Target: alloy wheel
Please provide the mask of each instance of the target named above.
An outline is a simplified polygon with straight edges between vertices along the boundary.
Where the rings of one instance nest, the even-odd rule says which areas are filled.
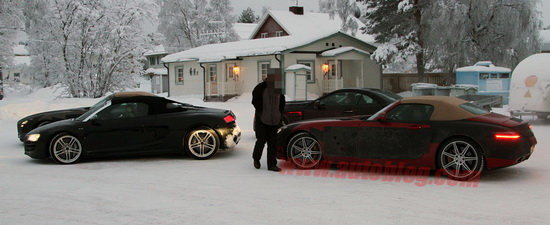
[[[58,138],[53,142],[52,149],[52,156],[59,162],[64,164],[68,164],[76,162],[80,158],[82,154],[82,146],[80,142],[76,137],[69,135],[65,135]]]
[[[217,137],[213,135],[211,131],[207,130],[197,130],[192,132],[189,136],[188,141],[188,146],[189,152],[198,158],[207,158],[214,154],[218,148]]]
[[[481,157],[480,157],[478,152],[473,145],[465,141],[460,141],[456,140],[449,143],[445,146],[440,155],[440,163],[441,167],[444,171],[446,173],[454,179],[465,179],[476,176],[479,172],[481,167],[479,162]]]
[[[299,167],[304,169],[308,169],[313,168],[318,165],[321,160],[322,156],[319,143],[318,144],[317,140],[310,136],[305,134],[299,134],[294,137],[291,141],[289,147],[290,158],[295,165]]]

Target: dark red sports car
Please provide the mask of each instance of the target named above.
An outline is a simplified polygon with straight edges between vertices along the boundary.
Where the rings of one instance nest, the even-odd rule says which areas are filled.
[[[290,160],[296,167],[304,169],[315,168],[323,160],[334,162],[342,161],[375,162],[385,165],[392,164],[439,169],[450,178],[458,180],[468,180],[479,176],[483,170],[509,166],[522,162],[530,157],[536,143],[536,139],[528,124],[518,119],[486,111],[464,100],[452,97],[432,96],[403,98],[386,107],[370,117],[353,117],[308,121],[300,122],[282,127],[279,131],[278,158]]]

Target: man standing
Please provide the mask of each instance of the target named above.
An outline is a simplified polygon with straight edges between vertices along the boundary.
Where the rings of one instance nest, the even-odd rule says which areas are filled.
[[[253,96],[252,103],[255,108],[254,126],[255,134],[257,139],[255,145],[253,154],[254,166],[258,170],[261,166],[260,161],[264,147],[267,141],[267,162],[268,170],[273,171],[280,171],[281,169],[277,167],[276,152],[276,142],[277,130],[281,125],[283,112],[285,104],[285,98],[282,94],[281,75],[277,72],[281,70],[273,69],[274,72],[270,72],[265,80],[257,85],[254,89],[252,93]]]

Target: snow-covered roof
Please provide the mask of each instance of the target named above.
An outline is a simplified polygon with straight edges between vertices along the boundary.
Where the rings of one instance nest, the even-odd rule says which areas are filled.
[[[238,35],[240,40],[244,40],[249,39],[249,38],[251,34],[254,30],[258,24],[252,23],[234,23],[233,26],[233,28]]]
[[[332,57],[351,51],[355,51],[363,54],[370,55],[370,53],[354,47],[346,46],[348,47],[342,47],[326,51],[322,53],[321,52],[321,56],[326,57]]]
[[[205,45],[184,51],[172,54],[162,58],[161,61],[165,63],[176,62],[194,61],[205,62],[219,62],[225,60],[237,59],[237,57],[254,56],[278,54],[286,50],[306,45],[323,38],[330,36],[335,33],[330,33],[323,36],[288,36],[269,38],[246,40],[216,44]]]
[[[489,61],[481,61],[472,66],[463,67],[456,69],[456,72],[493,72],[510,73],[511,69],[503,67],[500,67],[496,66]]]
[[[144,56],[158,55],[161,54],[168,54],[168,53],[165,49],[163,45],[156,45],[158,46],[154,46],[153,49],[144,53]]]
[[[149,68],[144,72],[147,74],[164,75],[168,74],[168,72],[166,68]]]
[[[290,66],[285,69],[286,72],[294,72],[302,70],[311,71],[311,67],[301,64],[295,64]]]
[[[342,30],[342,21],[339,16],[335,15],[332,19],[328,13],[320,13],[306,12],[302,15],[297,15],[289,11],[275,10],[269,10],[262,18],[256,27],[250,35],[251,40],[263,24],[269,17],[273,18],[290,36],[298,36],[302,37],[307,36],[313,37],[314,36],[326,36],[326,34],[332,34]],[[355,37],[358,39],[370,44],[374,44],[375,40],[373,36],[365,34],[358,30],[355,35],[352,35],[351,31],[344,32]],[[354,17],[352,17],[358,25],[358,27],[364,27],[365,25],[359,20]]]
[[[14,55],[17,56],[29,56],[29,54],[28,50],[27,50],[25,45],[16,45],[13,49]]]
[[[550,30],[543,30],[541,31],[540,32],[540,37],[542,40],[542,51],[550,51]]]

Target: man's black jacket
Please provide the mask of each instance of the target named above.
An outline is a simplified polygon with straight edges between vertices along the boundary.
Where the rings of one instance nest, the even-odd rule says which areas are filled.
[[[252,93],[252,103],[255,109],[255,116],[260,119],[263,109],[263,96],[264,91],[267,87],[267,82],[263,82],[259,83],[254,89]],[[284,115],[283,113],[286,102],[285,100],[285,96],[281,94],[280,96],[280,100],[279,109],[282,117]]]

